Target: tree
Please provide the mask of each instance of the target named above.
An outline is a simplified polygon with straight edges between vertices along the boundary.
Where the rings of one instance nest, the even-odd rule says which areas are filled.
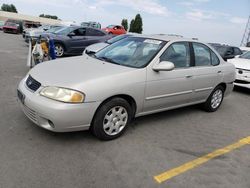
[[[129,33],[130,32],[135,32],[134,29],[134,24],[135,20],[133,18],[130,23]]]
[[[136,33],[140,33],[141,34],[143,30],[143,24],[142,19],[140,15],[141,14],[137,14],[135,18],[133,26],[134,28],[134,32]]]
[[[127,19],[122,19],[121,25],[122,25],[127,32],[128,29],[128,23]]]
[[[52,19],[56,19],[57,21],[58,17],[54,15],[50,15],[40,14],[39,17],[48,18]]]
[[[143,25],[141,16],[139,15],[141,14],[137,14],[135,17],[135,19],[132,19],[130,23],[130,27],[129,32],[140,33],[142,33],[143,29]]]
[[[11,5],[7,4],[2,4],[1,9],[3,11],[12,12],[17,13],[18,12],[15,6],[16,5],[10,4]]]

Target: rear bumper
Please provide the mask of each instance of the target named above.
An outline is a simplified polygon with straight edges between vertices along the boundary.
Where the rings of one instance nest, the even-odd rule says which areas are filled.
[[[227,83],[226,86],[226,90],[224,96],[225,94],[225,97],[229,95],[233,90],[234,84],[232,83]]]

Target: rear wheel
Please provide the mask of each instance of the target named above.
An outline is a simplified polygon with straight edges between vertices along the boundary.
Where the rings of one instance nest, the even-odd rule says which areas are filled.
[[[98,110],[93,120],[92,124],[91,129],[94,135],[98,138],[102,140],[111,140],[116,138],[122,135],[125,131],[132,117],[132,112],[133,112],[132,108],[127,101],[121,98],[114,98],[102,105]]]
[[[62,44],[56,43],[55,46],[55,51],[56,57],[60,57],[64,56],[64,48]]]
[[[224,91],[225,89],[221,86],[217,86],[210,95],[206,102],[203,104],[203,108],[207,111],[209,112],[213,112],[217,110],[220,106],[223,100],[224,96]]]

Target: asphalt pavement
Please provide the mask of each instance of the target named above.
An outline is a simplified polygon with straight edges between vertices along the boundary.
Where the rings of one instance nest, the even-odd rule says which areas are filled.
[[[18,104],[16,94],[17,83],[28,73],[26,65],[28,47],[20,35],[0,33],[0,188],[106,188],[152,188],[156,187],[173,188],[250,188],[250,148],[249,144],[212,159],[205,163],[159,184],[153,177],[159,174],[205,155],[217,149],[222,148],[250,135],[250,91],[238,88],[228,97],[224,101],[220,109],[214,113],[203,112],[198,106],[193,106],[165,112],[138,118],[132,123],[125,134],[118,139],[106,142],[99,141],[87,131],[68,133],[55,133],[44,130],[36,126],[26,118]]]

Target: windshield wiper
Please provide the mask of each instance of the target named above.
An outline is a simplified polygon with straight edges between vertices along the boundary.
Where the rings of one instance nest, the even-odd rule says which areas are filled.
[[[95,55],[94,55],[97,59],[106,61],[107,62],[115,64],[122,65],[118,63],[112,59],[107,57],[98,57]]]

